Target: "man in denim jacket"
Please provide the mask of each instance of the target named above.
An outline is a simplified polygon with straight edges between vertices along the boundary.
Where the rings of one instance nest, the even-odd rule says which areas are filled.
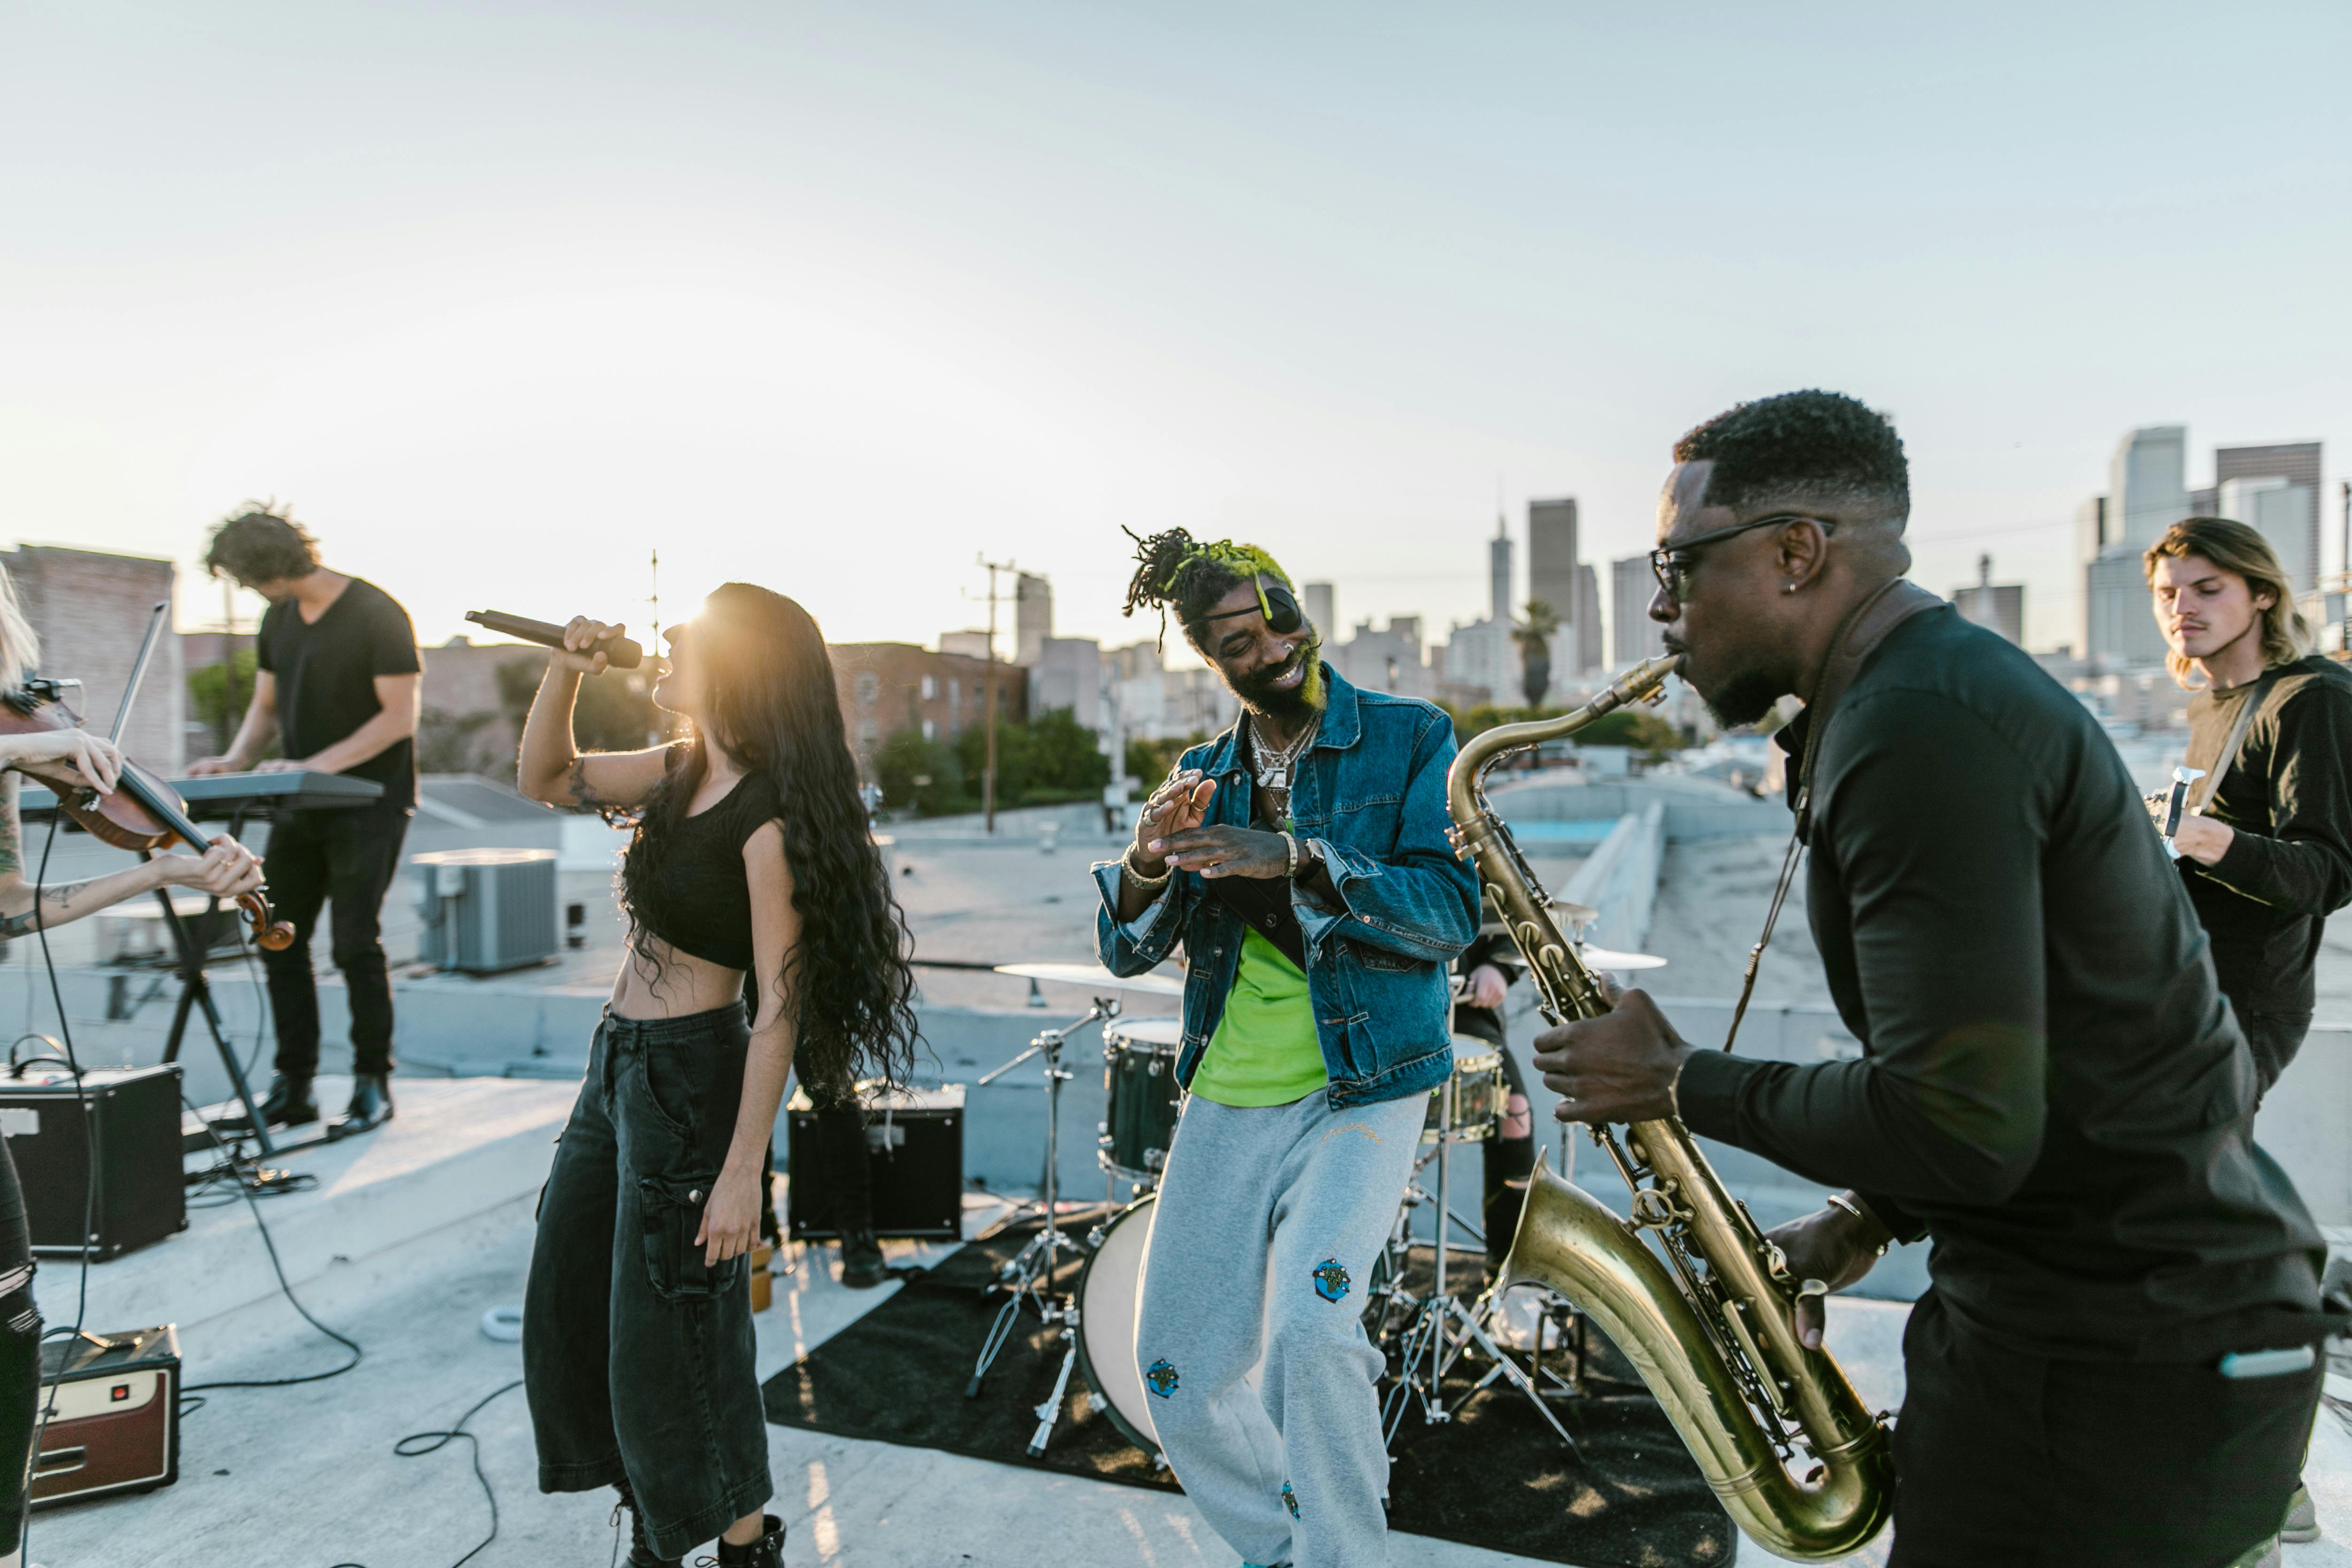
[[[1387,1462],[1373,1386],[1383,1363],[1361,1330],[1360,1290],[1401,1205],[1432,1090],[1452,1072],[1446,966],[1475,935],[1475,877],[1448,846],[1444,780],[1455,751],[1449,718],[1431,703],[1359,690],[1324,667],[1286,574],[1256,547],[1198,543],[1179,529],[1146,541],[1127,605],[1173,609],[1193,646],[1216,667],[1244,709],[1234,730],[1186,754],[1141,813],[1135,842],[1119,861],[1099,866],[1098,952],[1118,974],[1148,971],[1182,942],[1188,968],[1177,1076],[1192,1094],[1163,1169],[1144,1273],[1136,1354],[1165,1456],[1203,1517],[1250,1564],[1376,1564],[1384,1560]],[[1243,1378],[1264,1357],[1259,1390]]]

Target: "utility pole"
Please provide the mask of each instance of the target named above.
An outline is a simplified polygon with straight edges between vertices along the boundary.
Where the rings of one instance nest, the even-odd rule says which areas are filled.
[[[650,634],[646,647],[649,655],[657,659],[661,645],[658,582],[658,552],[656,548],[652,551],[650,563],[651,584],[649,602],[651,619]],[[648,747],[658,747],[665,742],[664,725],[657,710],[646,733]],[[654,673],[650,660],[646,670],[649,682]]]
[[[236,582],[225,573],[222,578],[224,600],[223,643],[223,737],[217,748],[218,752],[226,753],[241,727],[242,713],[238,699],[239,690],[236,665],[237,637],[235,610]]]
[[[998,573],[1013,571],[1013,562],[999,563],[987,561],[984,552],[977,558],[989,574],[988,606],[989,610],[986,672],[984,690],[985,725],[985,752],[982,784],[983,793],[984,832],[992,834],[996,806],[998,694],[995,645],[999,597],[995,584]]]
[[[2342,499],[2344,542],[2344,584],[2342,593],[2343,615],[2341,634],[2343,656],[2352,660],[2352,479],[2340,480]]]

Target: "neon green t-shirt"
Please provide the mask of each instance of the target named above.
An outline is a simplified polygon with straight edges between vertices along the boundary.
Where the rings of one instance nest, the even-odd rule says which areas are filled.
[[[1318,1039],[1306,974],[1284,953],[1254,929],[1246,928],[1236,975],[1221,1019],[1192,1082],[1191,1092],[1214,1103],[1236,1107],[1260,1107],[1290,1104],[1326,1086],[1328,1075]]]

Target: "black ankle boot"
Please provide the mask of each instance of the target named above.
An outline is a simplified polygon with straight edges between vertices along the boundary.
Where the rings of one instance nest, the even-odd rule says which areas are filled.
[[[362,1074],[355,1077],[352,1097],[345,1113],[330,1126],[331,1134],[338,1138],[369,1131],[392,1119],[394,1112],[388,1074]]]
[[[862,1289],[873,1288],[888,1277],[882,1250],[872,1228],[867,1227],[843,1234],[840,1239],[842,1265],[842,1284],[850,1289]]]
[[[754,1542],[741,1545],[731,1544],[722,1538],[718,1543],[718,1556],[698,1558],[697,1568],[782,1568],[782,1549],[785,1534],[784,1525],[775,1515],[763,1515],[762,1532]]]
[[[289,1127],[316,1122],[320,1115],[313,1097],[310,1079],[276,1074],[257,1109],[265,1125]],[[224,1118],[220,1124],[225,1131],[251,1131],[249,1121],[243,1114]]]
[[[625,1510],[630,1517],[631,1550],[625,1561],[629,1568],[683,1568],[683,1558],[660,1556],[651,1546],[640,1514],[632,1494],[625,1485],[617,1488],[619,1497],[613,1512],[612,1522],[617,1530],[622,1510]]]

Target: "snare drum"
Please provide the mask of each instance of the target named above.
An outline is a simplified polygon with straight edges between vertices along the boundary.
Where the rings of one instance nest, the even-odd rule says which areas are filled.
[[[1507,1086],[1498,1047],[1480,1037],[1459,1034],[1453,1036],[1454,1068],[1451,1079],[1433,1093],[1422,1138],[1423,1143],[1485,1140],[1495,1135],[1507,1102]]]
[[[1112,1177],[1144,1185],[1156,1184],[1171,1142],[1181,1109],[1176,1068],[1182,1026],[1177,1016],[1115,1020],[1103,1027],[1108,1119],[1102,1125],[1098,1163]]]

